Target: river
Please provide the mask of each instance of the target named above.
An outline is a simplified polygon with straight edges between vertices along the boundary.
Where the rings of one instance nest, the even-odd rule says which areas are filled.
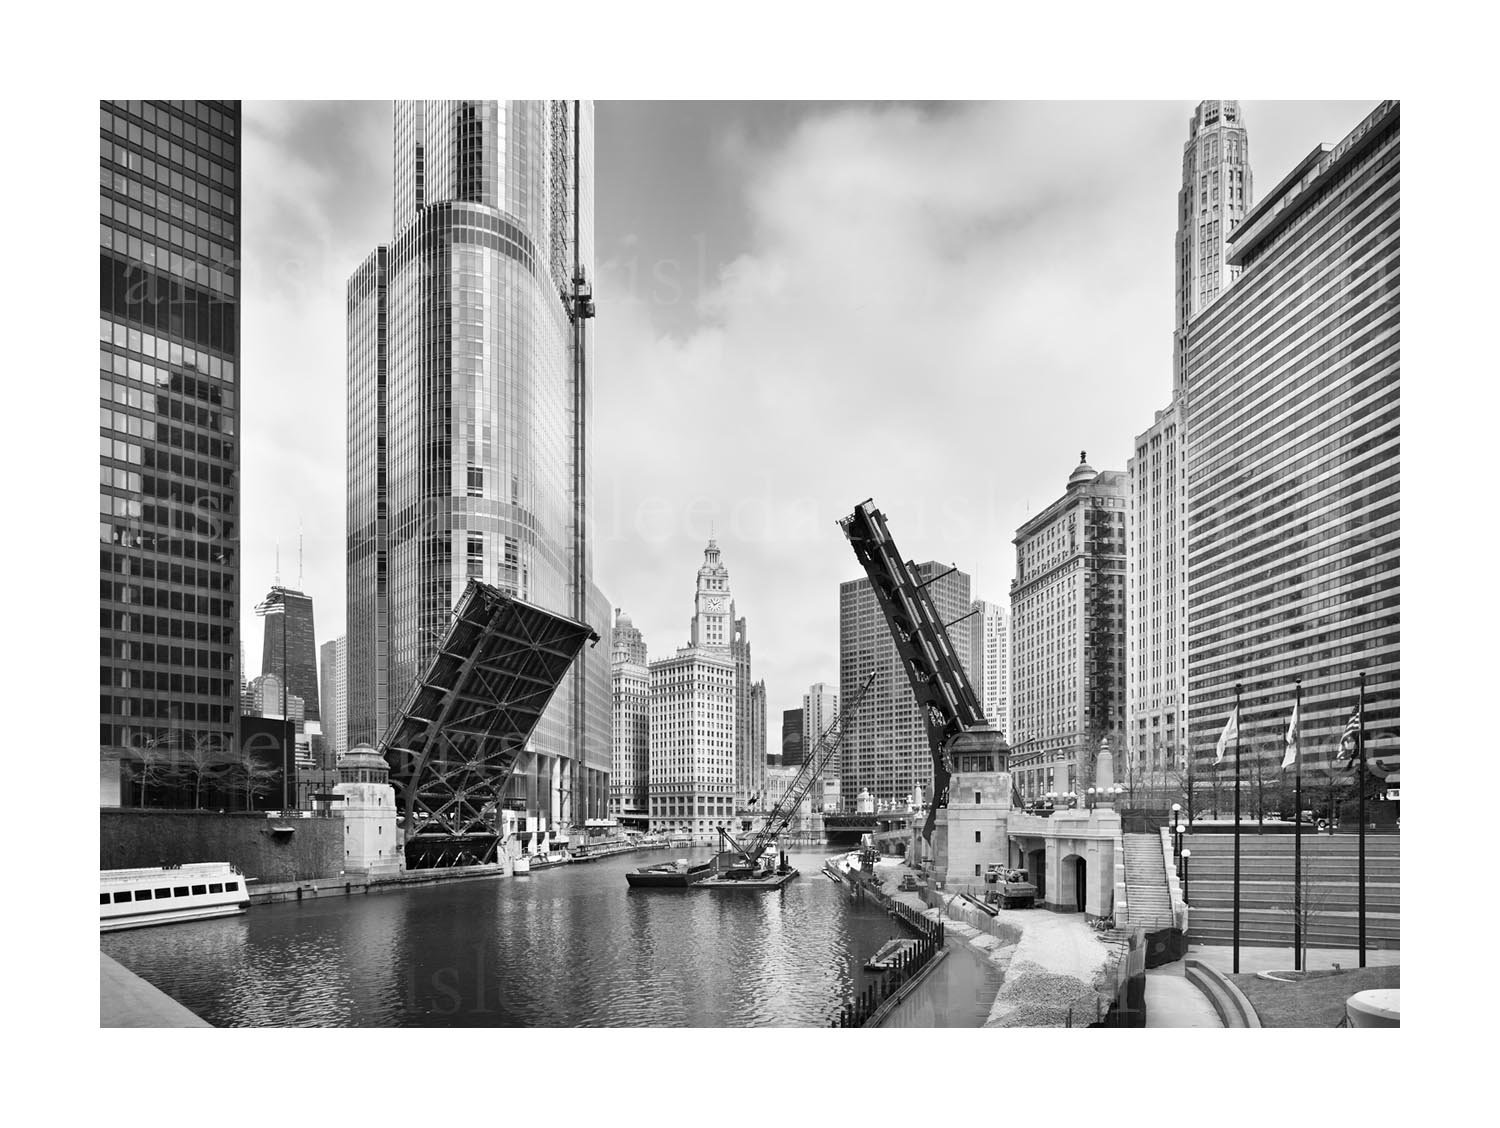
[[[242,916],[103,934],[100,948],[215,1026],[482,1027],[711,1027],[824,1026],[867,980],[861,965],[902,928],[874,904],[851,902],[846,892],[819,872],[823,858],[839,851],[806,849],[791,854],[802,875],[780,891],[629,890],[625,872],[669,857],[661,852],[630,854],[508,878],[475,879],[376,893],[255,906]],[[708,850],[684,855],[706,861]]]

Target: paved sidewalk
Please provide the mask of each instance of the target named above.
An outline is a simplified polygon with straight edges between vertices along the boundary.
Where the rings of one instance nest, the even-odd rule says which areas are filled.
[[[207,1027],[211,1025],[172,998],[101,951],[100,956],[100,1028],[164,1028]]]
[[[1240,970],[1241,974],[1268,971],[1291,970],[1295,961],[1291,947],[1255,947],[1242,945],[1240,949]],[[1345,969],[1359,967],[1359,953],[1353,948],[1310,948],[1307,953],[1306,970],[1331,970],[1335,962]],[[1207,945],[1191,944],[1187,956],[1226,974],[1232,974],[1233,960],[1233,945]],[[1400,966],[1400,949],[1373,949],[1366,951],[1366,967]]]
[[[1146,972],[1145,1002],[1148,1028],[1222,1028],[1223,1024],[1208,998],[1196,987],[1185,979],[1185,966],[1180,960]]]

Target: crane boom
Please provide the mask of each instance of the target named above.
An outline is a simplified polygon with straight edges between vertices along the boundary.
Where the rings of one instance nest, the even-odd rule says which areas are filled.
[[[956,655],[943,622],[923,581],[918,578],[915,568],[900,555],[886,527],[884,515],[867,500],[839,523],[869,578],[907,674],[925,726],[933,758],[934,794],[922,835],[930,841],[940,807],[946,806],[949,779],[954,768],[948,749],[956,735],[989,727],[970,681]]]
[[[840,708],[807,755],[787,790],[770,812],[762,828],[753,835],[748,845],[739,848],[752,867],[790,823],[813,781],[819,777],[841,745],[844,720],[856,711],[874,680],[873,673],[851,699],[840,703]]]

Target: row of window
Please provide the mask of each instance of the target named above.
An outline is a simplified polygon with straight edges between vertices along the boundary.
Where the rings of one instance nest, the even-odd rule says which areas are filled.
[[[239,884],[236,880],[225,883],[211,883],[186,886],[162,887],[154,889],[140,889],[132,891],[118,891],[111,894],[103,893],[99,895],[101,905],[125,903],[135,901],[170,899],[176,897],[199,896],[239,891]]]

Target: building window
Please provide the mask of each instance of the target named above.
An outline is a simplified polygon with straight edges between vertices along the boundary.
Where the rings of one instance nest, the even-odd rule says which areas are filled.
[[[981,832],[976,830],[974,833],[974,839],[976,844],[979,844],[981,841]]]

